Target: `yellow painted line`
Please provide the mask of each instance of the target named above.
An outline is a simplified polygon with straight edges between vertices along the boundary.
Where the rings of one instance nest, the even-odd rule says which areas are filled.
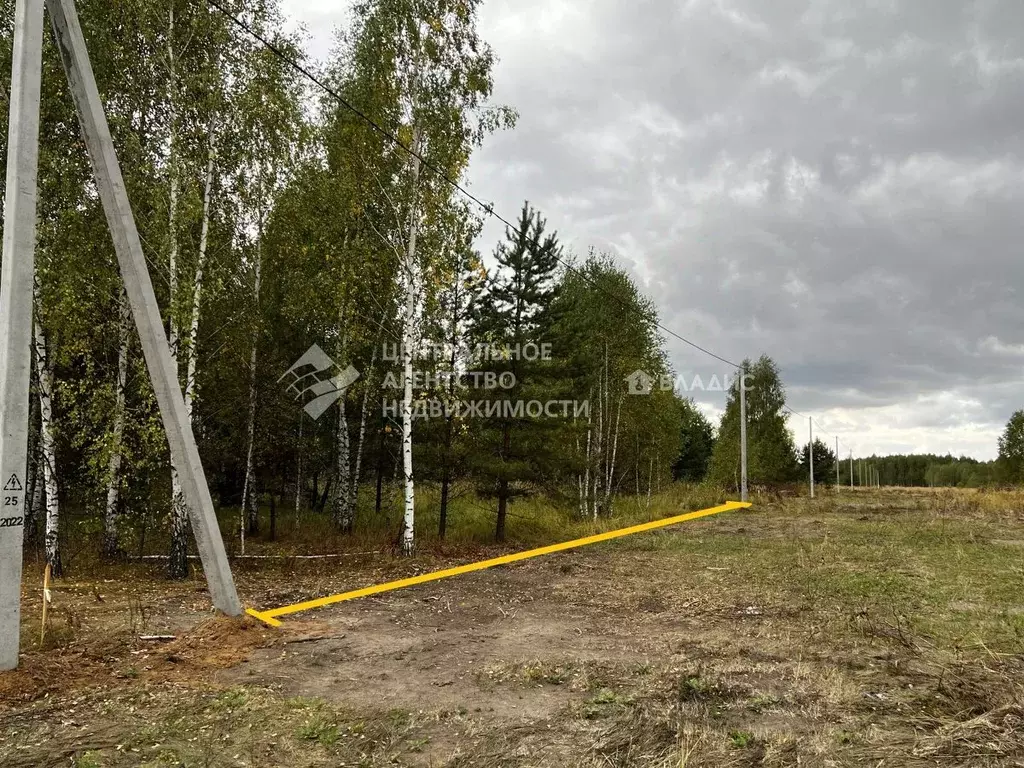
[[[368,596],[512,563],[536,557],[652,530],[733,510],[750,507],[751,503],[730,501],[715,507],[598,534],[486,560],[363,588],[343,593],[263,611],[247,609],[248,614],[272,626],[281,626],[276,617],[288,615]]]
[[[247,608],[246,613],[273,627],[281,627],[282,622],[266,614],[266,613],[257,611],[251,608]]]

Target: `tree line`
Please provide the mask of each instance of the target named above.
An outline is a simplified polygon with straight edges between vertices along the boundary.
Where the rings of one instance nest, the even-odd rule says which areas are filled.
[[[252,537],[272,538],[281,511],[327,520],[340,534],[354,532],[363,518],[387,519],[399,550],[413,553],[417,538],[417,489],[437,489],[437,536],[446,536],[453,499],[471,497],[492,512],[496,540],[507,537],[511,505],[538,495],[585,519],[612,515],[625,495],[642,502],[671,480],[739,487],[738,376],[729,383],[725,413],[717,426],[672,387],[632,396],[626,382],[639,371],[652,382],[673,377],[654,304],[610,255],[573,254],[528,201],[498,243],[480,244],[484,215],[457,192],[474,151],[495,131],[515,129],[516,111],[491,101],[494,53],[477,32],[478,0],[360,0],[326,63],[306,61],[299,38],[287,32],[278,0],[237,0],[225,5],[276,49],[277,54],[209,5],[178,0],[79,0],[79,12],[178,371],[182,392],[226,535],[243,548]],[[43,73],[27,534],[59,575],[72,519],[108,559],[123,556],[130,540],[165,542],[170,577],[187,575],[188,511],[174,471],[57,51],[46,35]],[[777,364],[766,356],[746,362],[750,482],[755,486],[797,482],[806,476],[807,446],[799,448],[785,422],[785,390]],[[315,418],[284,375],[314,347],[356,378]],[[0,69],[10,71],[14,2],[0,2]],[[823,486],[835,481],[835,455],[815,441],[815,477]],[[287,59],[301,63],[360,110],[362,117],[303,78]]]
[[[426,483],[440,489],[439,536],[445,536],[449,498],[469,493],[493,509],[495,538],[505,538],[509,506],[523,496],[543,494],[589,518],[612,514],[618,495],[648,493],[678,473],[699,476],[710,443],[696,449],[697,466],[680,468],[681,424],[702,421],[693,404],[669,391],[628,399],[623,378],[638,368],[655,377],[670,373],[653,305],[609,256],[568,252],[530,204],[486,259],[477,247],[484,215],[457,194],[473,152],[492,132],[514,127],[516,112],[491,100],[494,53],[476,31],[476,0],[365,0],[357,4],[328,62],[305,62],[300,39],[287,32],[277,0],[246,0],[227,7],[283,55],[278,55],[204,3],[82,0],[79,11],[179,374],[183,396],[227,535],[240,541],[272,531],[279,509],[321,515],[342,533],[354,530],[359,512],[387,515],[400,497],[395,539],[406,553],[415,547],[416,488]],[[41,543],[57,575],[71,520],[97,535],[104,557],[120,557],[130,537],[166,538],[170,576],[187,574],[188,512],[167,447],[59,58],[47,34],[44,55],[27,539]],[[314,345],[359,376],[318,419],[306,412],[280,377]],[[370,118],[373,125],[303,79],[286,58],[305,65]],[[14,2],[1,5],[3,69],[10,71]],[[551,350],[541,358],[509,353],[531,345]],[[421,354],[427,342],[449,351],[447,359]],[[470,373],[503,387],[463,386]],[[477,360],[476,349],[507,350]]]

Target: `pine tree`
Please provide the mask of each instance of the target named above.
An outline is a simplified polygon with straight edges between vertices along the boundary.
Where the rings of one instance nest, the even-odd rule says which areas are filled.
[[[814,447],[813,458],[814,481],[816,486],[830,486],[835,484],[836,478],[836,456],[833,449],[820,439],[816,437],[813,442]],[[809,480],[809,444],[805,444],[801,450],[800,467],[801,479],[805,481]]]
[[[999,452],[998,457],[999,473],[1005,481],[1012,483],[1020,483],[1024,478],[1024,410],[1018,410],[1011,417],[998,441]]]
[[[525,201],[516,229],[506,228],[506,239],[497,246],[494,256],[499,266],[479,306],[473,334],[477,342],[487,345],[488,352],[478,370],[515,382],[510,388],[469,390],[482,399],[505,400],[501,417],[483,420],[474,427],[477,448],[472,459],[481,493],[497,500],[495,536],[498,541],[504,541],[509,500],[529,492],[531,483],[539,480],[549,444],[542,436],[552,426],[546,418],[530,418],[521,407],[526,401],[542,399],[551,386],[548,361],[526,358],[527,345],[535,345],[536,350],[550,338],[552,327],[551,307],[557,295],[556,273],[561,259],[561,248],[556,233],[545,233],[546,221]],[[493,352],[504,348],[509,353],[502,359],[493,359]]]
[[[785,408],[785,389],[780,377],[778,367],[769,357],[763,355],[755,364],[745,359],[742,368],[747,372],[746,387],[748,454],[748,479],[750,483],[784,483],[796,480],[798,471],[797,454],[793,436],[786,425]],[[722,418],[709,472],[709,478],[718,485],[739,488],[740,449],[739,376],[732,382],[725,412]]]
[[[713,427],[706,417],[696,407],[692,400],[679,400],[679,407],[681,418],[680,445],[678,454],[672,468],[673,479],[691,482],[701,482],[707,475],[715,443]]]

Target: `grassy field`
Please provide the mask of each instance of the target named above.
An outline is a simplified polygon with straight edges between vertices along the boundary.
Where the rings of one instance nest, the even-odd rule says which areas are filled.
[[[159,565],[129,564],[58,584],[50,634],[39,644],[39,590],[25,593],[24,663],[18,672],[0,675],[0,765],[155,766],[674,766],[1024,766],[1024,493],[922,490],[843,491],[817,499],[756,499],[754,508],[647,534],[303,614],[276,631],[256,622],[211,619],[201,578],[175,585],[158,580]],[[538,505],[518,505],[510,522],[517,540],[500,549],[484,544],[490,517],[467,500],[454,516],[452,538],[444,544],[428,537],[414,562],[396,557],[371,534],[350,541],[314,536],[318,551],[346,549],[349,556],[330,561],[282,560],[238,562],[236,576],[246,604],[265,608],[703,506],[722,500],[715,492],[679,488],[662,493],[651,506],[625,499],[614,522],[574,523]],[[279,547],[301,552],[313,544],[282,521]],[[176,635],[168,644],[138,639],[146,634]]]

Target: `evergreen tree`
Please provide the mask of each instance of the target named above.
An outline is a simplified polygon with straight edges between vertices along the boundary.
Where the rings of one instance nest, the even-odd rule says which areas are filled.
[[[487,345],[488,352],[478,367],[480,372],[514,382],[508,387],[470,390],[484,399],[502,401],[502,414],[497,418],[481,419],[474,427],[476,449],[471,460],[478,475],[480,493],[497,500],[495,536],[498,541],[504,541],[509,499],[529,493],[533,485],[542,479],[546,455],[555,448],[544,436],[554,426],[546,417],[529,417],[522,408],[527,401],[545,399],[551,391],[551,365],[530,352],[530,359],[524,354],[528,346],[539,351],[542,344],[550,343],[552,327],[551,307],[558,292],[556,274],[561,256],[561,247],[555,233],[545,233],[546,223],[540,213],[525,202],[516,229],[506,228],[506,239],[497,246],[494,255],[498,267],[480,303],[472,335],[479,344]],[[505,349],[503,357],[493,353]]]
[[[679,453],[672,466],[672,479],[690,482],[700,482],[706,477],[715,445],[714,430],[706,416],[698,410],[692,400],[678,400],[678,406],[681,416],[680,441]]]
[[[548,471],[561,467],[566,479],[575,481],[581,518],[611,514],[616,491],[632,486],[638,497],[671,478],[671,466],[678,452],[679,424],[678,400],[672,391],[656,388],[645,396],[630,396],[626,379],[640,371],[656,380],[670,372],[659,333],[656,305],[641,292],[628,273],[609,256],[591,251],[586,260],[565,271],[558,301],[553,305],[557,357],[566,388],[575,400],[589,403],[589,414],[576,420],[563,443],[560,463]]]
[[[793,436],[787,427],[784,410],[785,392],[777,365],[768,357],[763,355],[755,364],[745,360],[742,367],[747,372],[746,387],[748,454],[748,479],[750,483],[781,483],[795,481],[798,472],[797,455]],[[716,484],[738,488],[740,476],[740,445],[739,376],[732,383],[711,461],[709,477]]]
[[[828,445],[818,438],[814,438],[813,460],[815,485],[828,486],[834,485],[836,480],[836,456],[834,452]],[[800,471],[802,480],[809,480],[809,444],[805,444],[801,450]]]
[[[1006,482],[1017,483],[1024,481],[1024,410],[1018,410],[1011,417],[998,441],[1000,474]]]

